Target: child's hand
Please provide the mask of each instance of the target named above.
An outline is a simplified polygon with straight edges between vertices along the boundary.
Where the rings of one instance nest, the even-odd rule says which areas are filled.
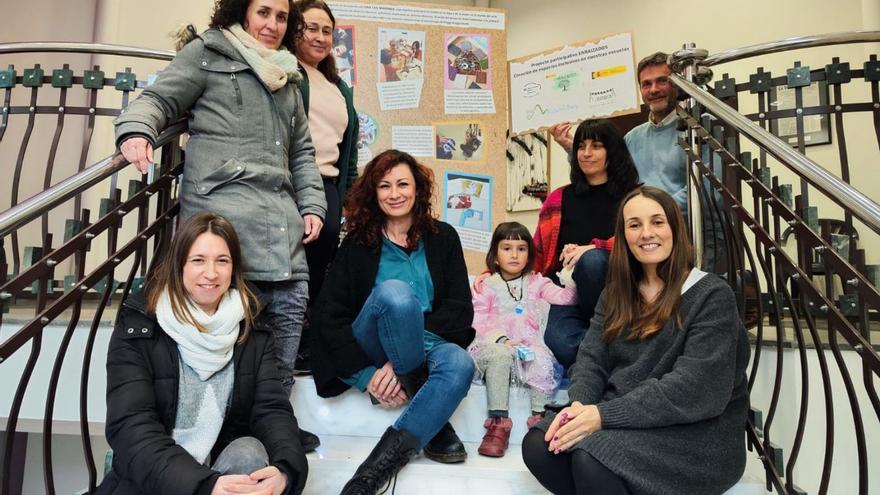
[[[584,245],[566,244],[561,253],[559,258],[562,263],[564,268],[569,268],[573,267],[584,253],[595,248],[594,244]]]
[[[481,294],[484,281],[492,275],[488,272],[484,272],[476,276],[472,287],[473,291],[477,294]]]

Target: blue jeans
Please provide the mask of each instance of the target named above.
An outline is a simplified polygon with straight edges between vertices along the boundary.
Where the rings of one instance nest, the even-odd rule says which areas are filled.
[[[604,288],[610,252],[597,248],[584,253],[573,268],[572,277],[577,285],[578,301],[577,305],[567,306],[552,305],[548,317],[548,321],[544,337],[545,343],[562,366],[567,370],[574,363],[580,343],[590,323],[596,304],[601,293]]]
[[[405,374],[427,362],[428,380],[406,407],[393,426],[398,431],[405,429],[420,439],[421,447],[431,440],[451,416],[469,389],[474,373],[474,362],[468,353],[457,345],[446,342],[424,329],[424,317],[418,299],[407,283],[397,280],[389,280],[374,288],[352,326],[354,337],[376,367],[380,367],[390,361],[396,374]]]
[[[276,355],[278,359],[279,376],[285,394],[289,396],[294,383],[294,368],[300,343],[305,312],[308,300],[308,281],[284,281],[278,282],[252,281],[267,301],[258,316],[261,324],[273,330],[276,341]]]

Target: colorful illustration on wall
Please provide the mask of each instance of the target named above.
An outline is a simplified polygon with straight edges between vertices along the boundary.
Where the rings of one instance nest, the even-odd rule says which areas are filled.
[[[357,83],[356,59],[355,46],[355,25],[337,25],[333,33],[333,44],[332,53],[334,56],[338,75],[351,87],[354,87]]]
[[[512,137],[508,136],[507,149],[507,184],[506,207],[508,211],[526,211],[540,208],[549,191],[549,168],[548,135],[546,131],[542,131]]]
[[[443,86],[447,89],[459,89],[482,90],[491,89],[491,80],[489,40],[488,35],[464,34],[445,34],[446,65],[446,75]]]
[[[435,145],[435,159],[439,160],[478,163],[484,162],[486,155],[482,123],[473,121],[464,121],[462,122],[447,122],[434,124]]]
[[[491,238],[492,226],[491,212],[492,196],[492,177],[448,171],[444,175],[443,196],[444,200],[443,211],[443,219],[454,227],[458,231],[463,248],[484,252],[488,249]]]

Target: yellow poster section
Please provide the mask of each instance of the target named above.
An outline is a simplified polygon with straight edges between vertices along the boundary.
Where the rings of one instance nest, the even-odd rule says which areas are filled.
[[[370,116],[376,128],[366,130],[374,135],[362,135],[361,166],[370,157],[392,147],[392,138],[396,128],[399,143],[404,139],[421,144],[422,156],[416,156],[417,160],[431,168],[435,174],[434,215],[442,220],[447,206],[456,207],[458,189],[444,187],[444,173],[492,177],[492,192],[489,201],[491,217],[484,211],[486,221],[485,230],[462,230],[456,221],[448,221],[459,228],[469,273],[478,275],[485,267],[485,251],[495,225],[507,220],[505,201],[507,186],[506,132],[508,120],[506,22],[506,11],[495,9],[402,2],[376,2],[330,1],[338,27],[347,28],[354,56],[338,65],[345,68],[353,61],[354,101],[358,113]],[[473,42],[473,55],[452,49],[459,57],[448,54],[447,43],[458,44],[472,34],[475,40],[488,42],[487,50]],[[463,110],[467,113],[447,113],[447,92],[469,88],[484,90],[470,92],[464,103],[460,99],[451,110]],[[386,108],[414,98],[418,93],[418,104],[415,108],[382,109],[379,86],[401,89],[386,94]],[[480,146],[466,154],[462,147],[475,133],[479,133]],[[447,133],[455,142],[446,155],[438,143]],[[420,91],[412,88],[420,73],[422,77]],[[455,187],[469,187],[469,181],[458,179]],[[485,104],[490,91],[495,111]],[[381,52],[394,44],[395,54]],[[461,66],[451,72],[448,64]]]

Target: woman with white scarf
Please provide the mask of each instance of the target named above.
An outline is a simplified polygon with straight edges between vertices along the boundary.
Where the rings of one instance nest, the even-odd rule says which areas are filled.
[[[132,294],[123,304],[110,343],[107,362],[108,379],[106,437],[113,450],[112,469],[98,489],[98,494],[197,494],[256,493],[271,495],[302,493],[308,469],[292,408],[278,378],[273,333],[254,322],[261,304],[243,280],[241,251],[234,228],[223,216],[202,212],[188,219],[179,229],[165,257],[149,279],[145,293]]]
[[[229,219],[238,231],[244,256],[243,276],[263,293],[267,301],[260,318],[276,335],[282,384],[289,396],[308,295],[309,271],[303,245],[318,239],[327,210],[326,202],[300,90],[296,87],[301,78],[296,57],[286,49],[303,30],[302,16],[292,8],[290,0],[218,0],[208,29],[197,36],[191,27],[183,31],[178,54],[149,87],[116,120],[116,141],[123,156],[145,174],[153,159],[153,147],[160,132],[171,123],[187,117],[190,137],[186,147],[186,163],[180,181],[180,214],[182,221],[200,211],[212,211]],[[308,452],[319,444],[317,436],[304,432],[301,439]]]

